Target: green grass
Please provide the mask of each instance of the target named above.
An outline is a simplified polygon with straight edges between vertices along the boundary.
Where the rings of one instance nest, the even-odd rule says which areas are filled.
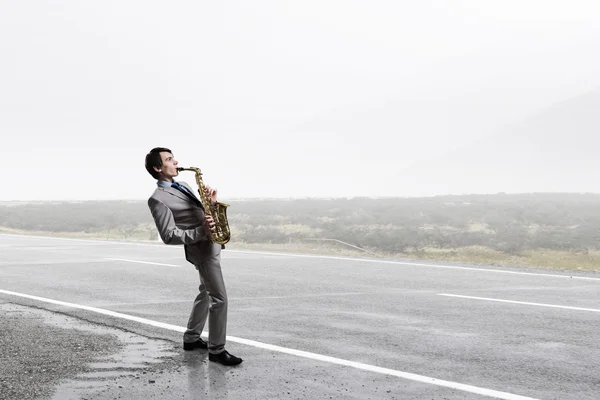
[[[548,249],[540,249],[523,251],[517,254],[508,254],[488,248],[474,246],[451,250],[431,249],[426,249],[421,252],[416,252],[407,254],[408,257],[418,259],[474,263],[478,264],[507,265],[521,267],[535,267],[553,269],[600,271],[600,251],[591,251],[587,253],[581,253],[570,251],[563,251]]]

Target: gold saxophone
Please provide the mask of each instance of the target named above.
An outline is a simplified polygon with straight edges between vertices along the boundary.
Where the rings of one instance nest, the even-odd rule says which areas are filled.
[[[215,223],[215,229],[211,233],[210,238],[212,242],[223,245],[229,242],[231,236],[226,212],[229,205],[218,201],[214,207],[211,200],[205,190],[205,186],[202,179],[202,174],[200,169],[195,167],[187,168],[178,167],[176,171],[195,171],[196,181],[201,202],[203,206],[205,214],[211,216]]]

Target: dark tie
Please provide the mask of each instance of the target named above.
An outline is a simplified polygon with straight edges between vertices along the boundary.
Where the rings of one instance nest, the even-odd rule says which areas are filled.
[[[200,201],[190,192],[183,186],[181,185],[177,182],[174,182],[170,185],[183,193],[189,198],[197,205],[202,208],[204,208],[203,207]]]

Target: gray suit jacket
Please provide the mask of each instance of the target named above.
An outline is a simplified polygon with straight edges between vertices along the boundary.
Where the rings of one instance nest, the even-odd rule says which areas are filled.
[[[202,208],[198,207],[195,203],[184,194],[175,188],[158,186],[148,201],[148,205],[160,236],[164,243],[170,245],[185,245],[186,260],[197,266],[208,257],[215,256],[214,252],[219,252],[221,246],[213,244],[204,230],[204,221],[205,215]],[[182,185],[194,193],[190,186],[185,182],[177,181]]]

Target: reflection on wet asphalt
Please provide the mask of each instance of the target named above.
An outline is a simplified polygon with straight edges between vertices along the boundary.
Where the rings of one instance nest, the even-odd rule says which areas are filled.
[[[52,399],[56,400],[77,399],[85,398],[96,391],[101,391],[107,387],[114,386],[114,382],[125,377],[132,377],[143,380],[151,385],[155,380],[147,377],[147,370],[151,365],[159,363],[166,357],[177,354],[171,351],[174,347],[172,343],[147,338],[115,329],[100,327],[92,325],[77,328],[80,329],[116,335],[122,345],[119,352],[108,356],[96,359],[86,367],[86,371],[64,382],[58,386]]]
[[[176,354],[173,342],[151,339],[121,330],[87,322],[79,319],[37,308],[5,303],[0,305],[2,332],[0,343],[3,350],[1,356],[2,361],[0,385],[0,399],[31,398],[50,398],[54,400],[79,399],[87,398],[112,386],[120,379],[127,376],[143,381],[151,367]],[[153,379],[146,379],[146,383],[150,384]]]
[[[240,373],[237,368],[225,367],[208,361],[208,353],[202,350],[187,352],[182,350],[179,343],[160,339],[149,338],[120,329],[93,323],[78,318],[39,308],[3,302],[0,306],[0,349],[0,399],[103,400],[120,398],[127,399],[156,399],[175,398],[182,399],[215,398],[239,399],[246,398],[253,389],[252,384],[240,386]]]

